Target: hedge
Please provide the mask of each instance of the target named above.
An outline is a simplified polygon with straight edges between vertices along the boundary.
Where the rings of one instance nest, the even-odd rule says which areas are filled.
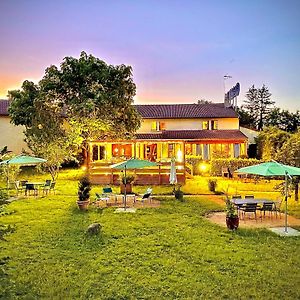
[[[211,162],[211,175],[214,176],[222,176],[222,168],[228,168],[233,175],[233,172],[240,168],[252,165],[258,164],[263,162],[262,160],[252,159],[232,158],[223,159],[225,158],[220,158],[218,159],[212,159]]]

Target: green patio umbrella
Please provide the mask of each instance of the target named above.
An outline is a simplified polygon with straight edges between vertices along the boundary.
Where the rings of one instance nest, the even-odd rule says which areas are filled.
[[[124,174],[125,180],[124,185],[125,183],[124,202],[124,210],[126,210],[126,170],[129,169],[138,169],[142,168],[149,167],[157,166],[158,164],[154,162],[151,162],[147,160],[144,160],[133,158],[130,159],[116,164],[111,165],[110,168],[115,169],[124,170]]]
[[[7,167],[8,173],[9,171],[9,165],[16,165],[29,166],[33,166],[42,163],[46,162],[48,160],[40,158],[26,155],[19,155],[14,157],[0,162],[0,165],[6,165]],[[9,177],[7,172],[7,192],[9,189]]]
[[[291,176],[300,176],[300,168],[295,167],[282,164],[275,161],[271,161],[269,162],[263,163],[238,169],[236,172],[241,173],[257,175],[266,176],[284,176],[285,178],[285,233],[287,233],[287,209],[288,187],[288,178],[291,178]]]

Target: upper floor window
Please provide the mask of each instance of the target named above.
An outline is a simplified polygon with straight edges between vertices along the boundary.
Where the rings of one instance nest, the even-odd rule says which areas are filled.
[[[202,124],[202,129],[204,130],[208,130],[209,128],[209,121],[203,121]]]
[[[151,124],[151,131],[161,131],[166,129],[165,122],[155,121],[154,120]]]
[[[218,121],[216,120],[211,120],[209,121],[203,121],[202,124],[202,129],[205,130],[214,130],[218,129]]]
[[[215,130],[218,129],[218,121],[216,120],[211,120],[211,130]]]

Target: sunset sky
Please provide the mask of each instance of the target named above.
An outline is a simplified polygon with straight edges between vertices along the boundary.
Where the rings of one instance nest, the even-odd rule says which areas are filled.
[[[52,64],[58,65],[66,55],[78,57],[82,50],[99,58],[110,64],[127,64],[133,67],[134,80],[137,86],[136,104],[159,103],[195,103],[199,98],[222,103],[224,90],[224,75],[229,74],[233,78],[226,80],[226,91],[238,81],[241,85],[241,92],[237,103],[242,104],[246,92],[251,85],[260,87],[264,84],[269,87],[273,99],[279,107],[292,110],[300,109],[300,0],[280,0],[194,1],[189,0],[149,1],[135,0],[129,1],[96,1],[88,0],[82,1],[70,0],[32,1],[0,0],[0,98],[5,98],[9,89],[19,88],[23,80],[28,79],[38,81],[43,75],[45,68]]]

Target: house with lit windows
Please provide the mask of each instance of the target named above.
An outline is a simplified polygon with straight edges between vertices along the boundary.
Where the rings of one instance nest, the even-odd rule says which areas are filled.
[[[239,130],[239,120],[236,112],[231,106],[227,107],[224,103],[208,103],[206,104],[179,104],[149,105],[134,105],[142,118],[142,124],[132,140],[100,140],[90,142],[88,164],[89,172],[94,183],[105,184],[115,184],[119,183],[120,172],[110,168],[111,164],[133,157],[157,162],[159,166],[146,169],[135,170],[136,176],[135,184],[169,184],[170,162],[173,156],[176,160],[177,181],[182,184],[193,173],[192,166],[187,163],[189,157],[197,158],[201,161],[208,161],[215,157],[238,157],[247,155],[247,137]]]

